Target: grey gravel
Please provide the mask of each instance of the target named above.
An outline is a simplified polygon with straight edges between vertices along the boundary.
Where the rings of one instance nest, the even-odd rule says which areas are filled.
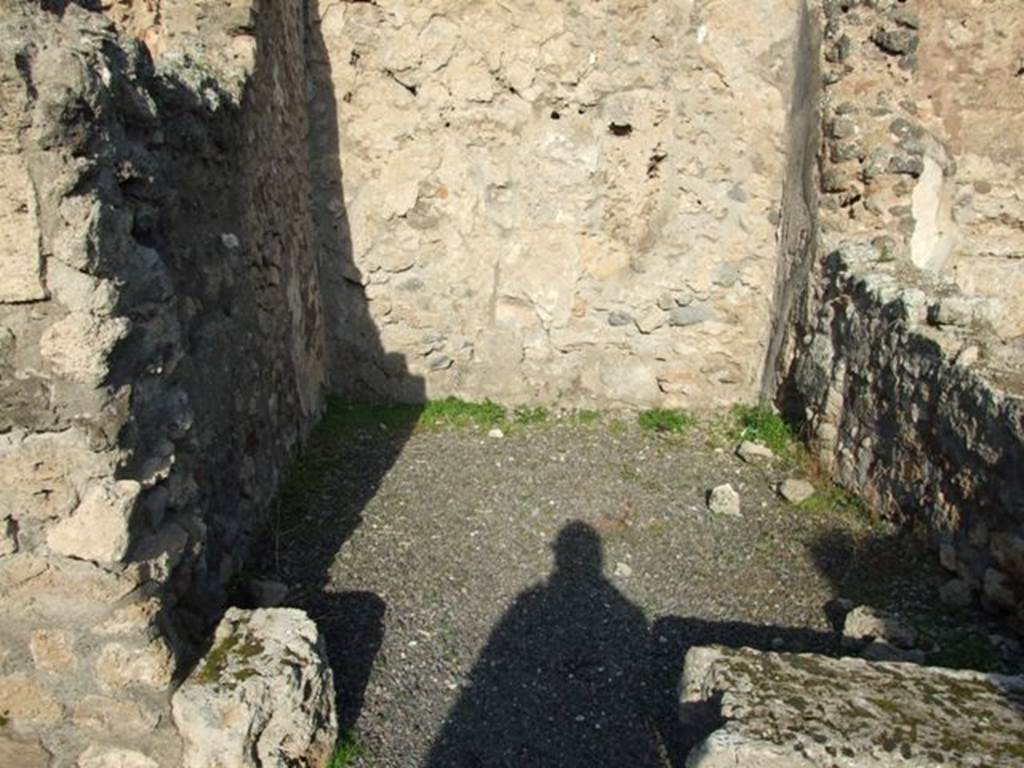
[[[747,464],[734,455],[732,438],[696,430],[682,437],[646,432],[606,420],[592,425],[549,424],[508,428],[503,440],[488,439],[486,430],[422,431],[371,429],[339,438],[326,474],[316,482],[301,510],[280,520],[262,562],[269,576],[290,584],[289,603],[308,609],[325,635],[335,673],[342,727],[353,728],[363,753],[351,765],[379,768],[418,766],[680,766],[696,737],[678,724],[677,690],[685,652],[693,645],[711,644],[838,654],[841,619],[834,608],[847,598],[897,610],[907,604],[944,614],[936,594],[945,577],[915,542],[848,512],[834,515],[793,508],[774,494],[786,468]],[[745,517],[714,517],[705,508],[706,489],[726,480],[743,496]]]

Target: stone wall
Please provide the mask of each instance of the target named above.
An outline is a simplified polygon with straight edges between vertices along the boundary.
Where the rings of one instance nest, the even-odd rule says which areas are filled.
[[[311,59],[318,193],[333,388],[361,397],[458,395],[474,399],[616,405],[712,405],[756,398],[767,344],[776,272],[776,238],[788,144],[785,135],[800,2],[617,1],[606,3],[538,1],[519,3],[380,0],[370,3],[333,3],[313,2]]]
[[[169,685],[186,667],[226,599],[228,585],[295,449],[320,413],[324,349],[306,144],[303,4],[297,0],[268,3],[167,1],[114,6],[121,13],[147,6],[149,23],[138,27],[131,12],[112,20],[76,4],[7,2],[0,16],[0,455],[0,759],[14,765],[115,766],[180,766],[180,743],[168,717]]]
[[[949,263],[973,264],[979,239],[957,235],[953,208],[963,209],[964,188],[956,151],[920,96],[920,61],[934,55],[935,26],[945,29],[941,4],[826,2],[823,59],[825,78],[820,184],[823,195],[816,266],[801,311],[793,319],[794,350],[780,397],[784,408],[806,425],[824,466],[843,484],[865,496],[873,508],[891,519],[920,526],[934,538],[943,564],[953,573],[942,594],[952,603],[968,603],[977,594],[987,608],[1007,614],[1019,629],[1024,629],[1024,445],[1024,373],[1012,329],[1012,315],[997,296],[966,294],[945,268]]]

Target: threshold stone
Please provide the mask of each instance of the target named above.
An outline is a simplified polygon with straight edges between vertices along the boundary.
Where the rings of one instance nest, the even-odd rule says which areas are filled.
[[[834,658],[812,654],[788,654],[711,646],[691,648],[686,657],[682,690],[684,718],[693,723],[716,722],[721,724],[690,752],[686,768],[720,768],[742,766],[765,768],[869,768],[948,765],[999,768],[1021,765],[1024,742],[1024,678],[851,658]]]

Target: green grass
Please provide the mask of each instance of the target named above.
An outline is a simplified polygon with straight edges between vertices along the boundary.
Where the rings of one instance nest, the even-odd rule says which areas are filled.
[[[608,426],[609,432],[614,436],[620,437],[626,434],[628,430],[628,425],[623,419],[616,418],[611,421]]]
[[[466,402],[454,397],[449,397],[442,400],[430,401],[423,406],[417,423],[417,427],[432,429],[447,427],[467,427],[490,428],[500,425],[506,419],[506,412],[503,407],[490,401],[479,403]]]
[[[863,499],[835,484],[831,484],[799,504],[798,508],[813,515],[830,515],[836,513],[842,513],[851,514],[865,519],[869,519],[869,509],[867,504]]]
[[[540,406],[536,407],[518,407],[514,409],[512,418],[514,424],[523,426],[543,423],[548,420],[549,414],[546,408]]]
[[[564,418],[570,425],[587,426],[595,424],[600,421],[601,415],[599,411],[590,409],[581,409],[573,411]]]
[[[783,457],[791,453],[794,443],[794,436],[788,424],[776,413],[767,407],[761,406],[740,405],[733,408],[732,412],[736,422],[739,440],[761,443],[770,449],[778,456]]]
[[[327,768],[345,768],[351,765],[353,761],[364,755],[365,751],[354,730],[348,728],[340,735],[336,746],[327,765]]]
[[[313,436],[314,441],[319,437],[335,437],[340,433],[350,430],[369,429],[395,430],[400,429],[435,429],[449,427],[461,428],[468,427],[488,428],[500,425],[507,418],[504,407],[490,401],[479,403],[467,402],[454,397],[419,404],[390,403],[384,404],[347,402],[337,398],[330,398],[324,418]],[[546,410],[539,409],[525,409],[535,419],[540,411],[546,416]]]
[[[676,409],[654,409],[641,412],[638,416],[638,423],[641,429],[665,433],[682,433],[696,424],[696,418],[684,410]]]

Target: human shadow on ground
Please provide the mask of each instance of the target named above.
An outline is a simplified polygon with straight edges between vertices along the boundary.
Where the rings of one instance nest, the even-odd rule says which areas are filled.
[[[320,24],[332,4],[310,0],[305,11],[309,130],[307,150],[310,173],[310,202],[315,229],[324,323],[328,388],[333,394],[324,417],[283,486],[280,502],[263,537],[255,568],[257,575],[282,582],[289,587],[285,604],[303,609],[313,618],[325,639],[335,681],[340,728],[351,729],[359,715],[372,665],[384,638],[386,603],[376,594],[361,591],[335,592],[330,573],[333,561],[363,521],[363,513],[416,427],[426,396],[423,378],[410,374],[405,355],[386,352],[370,308],[362,276],[354,260],[352,234],[345,204],[341,160],[343,149],[331,59]],[[382,408],[351,403],[385,404],[397,401],[404,404]]]
[[[466,689],[453,706],[423,765],[427,768],[473,768],[477,766],[622,766],[645,767],[683,766],[689,750],[719,723],[713,715],[682,720],[679,702],[681,677],[686,652],[693,646],[711,644],[806,651],[830,649],[834,636],[813,631],[675,617],[659,618],[650,630],[642,611],[622,595],[604,576],[601,537],[587,524],[575,521],[562,529],[554,545],[555,568],[549,579],[519,595],[492,633],[470,675]]]

